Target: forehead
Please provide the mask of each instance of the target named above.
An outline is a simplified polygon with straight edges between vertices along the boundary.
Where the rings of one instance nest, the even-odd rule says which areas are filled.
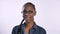
[[[24,9],[27,11],[32,10],[33,12],[34,9],[32,5],[26,5]]]

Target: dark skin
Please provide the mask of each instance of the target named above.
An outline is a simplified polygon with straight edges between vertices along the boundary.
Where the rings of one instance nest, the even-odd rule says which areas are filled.
[[[26,25],[24,31],[29,34],[29,30],[31,29],[34,24],[34,17],[36,14],[35,10],[34,10],[33,6],[28,4],[28,5],[25,6],[24,11],[26,12],[23,13],[24,19],[25,17]]]

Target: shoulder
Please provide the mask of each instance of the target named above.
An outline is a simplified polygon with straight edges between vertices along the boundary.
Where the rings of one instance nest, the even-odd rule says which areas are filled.
[[[16,26],[14,26],[12,30],[12,34],[16,34],[18,29],[18,25]]]
[[[17,30],[20,26],[21,25],[17,25],[13,27],[13,30]],[[22,28],[24,25],[25,24],[21,24]]]
[[[46,30],[42,27],[37,25],[37,30],[38,28],[39,33],[46,34]]]
[[[14,30],[18,29],[18,25],[17,25],[13,27],[13,31]]]
[[[37,25],[37,28],[40,30],[47,31],[42,27]]]

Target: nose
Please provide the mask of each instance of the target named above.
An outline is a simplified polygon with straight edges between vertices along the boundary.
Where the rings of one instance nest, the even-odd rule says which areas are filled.
[[[25,16],[29,16],[29,14],[27,13],[25,14],[23,15]]]

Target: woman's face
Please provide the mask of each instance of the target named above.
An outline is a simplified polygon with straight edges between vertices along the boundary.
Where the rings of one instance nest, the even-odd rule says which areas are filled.
[[[34,9],[31,5],[26,5],[23,12],[23,16],[26,22],[31,22],[33,20],[34,16],[36,13]]]

